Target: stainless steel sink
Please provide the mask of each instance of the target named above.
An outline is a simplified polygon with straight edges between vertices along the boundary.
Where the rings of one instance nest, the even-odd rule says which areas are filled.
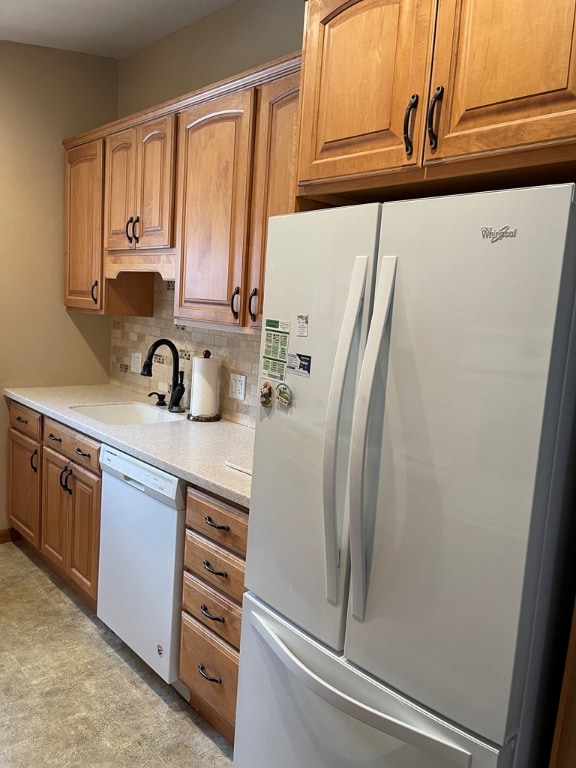
[[[98,404],[69,406],[81,415],[87,416],[102,423],[113,425],[137,425],[154,424],[162,422],[181,421],[185,415],[173,414],[162,408],[137,402],[128,402],[126,403]]]

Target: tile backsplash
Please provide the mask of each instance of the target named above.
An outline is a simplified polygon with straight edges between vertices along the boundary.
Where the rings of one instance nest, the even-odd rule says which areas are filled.
[[[185,326],[174,324],[173,314],[174,300],[174,282],[163,281],[159,275],[155,275],[154,316],[150,318],[130,317],[115,317],[112,324],[111,381],[139,392],[146,393],[153,391],[168,392],[172,377],[172,356],[167,346],[160,347],[154,357],[152,379],[131,371],[131,353],[140,353],[143,361],[151,344],[159,338],[167,338],[174,343],[179,352],[180,361],[179,366],[184,372],[185,393],[181,404],[188,410],[190,402],[193,358],[201,355],[207,349],[220,361],[219,376],[219,411],[223,418],[251,427],[255,426],[258,401],[258,368],[260,341],[260,335]],[[244,402],[229,398],[230,373],[246,374],[246,395]]]

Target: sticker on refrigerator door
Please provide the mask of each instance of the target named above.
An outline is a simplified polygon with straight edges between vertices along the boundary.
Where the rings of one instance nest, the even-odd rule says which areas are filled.
[[[288,347],[290,326],[290,322],[271,319],[267,318],[265,321],[263,350],[261,369],[263,376],[281,381],[285,378],[286,363],[288,356]]]
[[[290,353],[288,356],[287,365],[287,372],[310,378],[311,364],[311,356],[309,355],[295,353],[295,354]]]
[[[296,337],[308,337],[309,314],[297,314],[297,328]]]

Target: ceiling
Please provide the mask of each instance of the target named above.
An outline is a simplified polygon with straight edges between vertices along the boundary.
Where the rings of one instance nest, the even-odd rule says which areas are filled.
[[[0,40],[43,46],[100,55],[115,58],[122,58],[193,23],[200,18],[231,4],[235,0],[0,0]]]

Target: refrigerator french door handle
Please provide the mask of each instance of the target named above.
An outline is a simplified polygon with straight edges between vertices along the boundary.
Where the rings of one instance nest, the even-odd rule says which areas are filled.
[[[329,602],[337,605],[339,597],[339,546],[337,530],[337,520],[335,496],[336,448],[345,377],[349,361],[354,332],[364,299],[368,260],[368,256],[357,256],[355,260],[337,348],[327,405],[327,410],[323,462],[323,492],[326,574],[326,597]]]
[[[351,609],[353,617],[362,622],[365,616],[367,586],[366,581],[366,547],[364,539],[364,479],[370,405],[373,386],[382,341],[389,327],[396,271],[397,257],[392,256],[379,259],[379,274],[372,316],[360,374],[352,428],[349,494],[350,492],[350,547],[351,569]]]
[[[457,768],[471,768],[471,754],[457,745],[441,739],[436,735],[425,733],[410,725],[385,714],[366,705],[326,682],[300,660],[259,616],[251,612],[251,624],[287,670],[316,695],[343,713],[368,726],[411,746],[438,757],[441,761]]]

